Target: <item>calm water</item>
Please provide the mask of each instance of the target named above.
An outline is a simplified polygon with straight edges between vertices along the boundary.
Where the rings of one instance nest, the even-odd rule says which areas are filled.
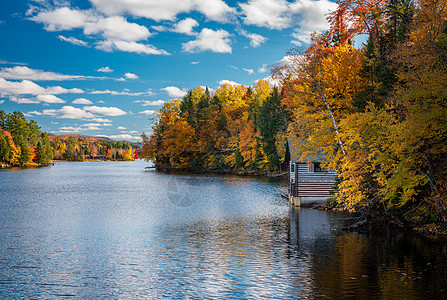
[[[50,169],[0,170],[0,298],[122,298],[126,299],[161,298],[299,298],[422,299],[447,298],[447,242],[429,240],[410,234],[390,235],[386,233],[367,235],[342,232],[340,215],[308,209],[292,210],[278,194],[286,188],[284,183],[237,177],[170,175],[144,170],[145,162],[106,162],[60,163]]]

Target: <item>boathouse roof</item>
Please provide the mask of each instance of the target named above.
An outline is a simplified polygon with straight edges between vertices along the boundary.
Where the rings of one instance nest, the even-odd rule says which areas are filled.
[[[302,152],[300,150],[300,146],[304,144],[306,142],[301,139],[297,137],[291,137],[287,138],[287,144],[290,155],[290,161],[294,163],[302,163],[319,162],[323,162],[325,159],[324,155],[320,152],[316,153],[315,154],[310,156],[303,160],[301,157]]]

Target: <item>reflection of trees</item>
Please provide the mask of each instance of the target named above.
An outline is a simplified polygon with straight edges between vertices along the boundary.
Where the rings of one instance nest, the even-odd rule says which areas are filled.
[[[379,299],[433,299],[442,295],[443,286],[447,281],[445,268],[447,256],[445,250],[445,244],[434,245],[420,236],[382,232],[378,233],[372,233],[367,236],[350,233],[343,234],[337,237],[334,251],[321,256],[313,255],[314,293],[331,298]]]

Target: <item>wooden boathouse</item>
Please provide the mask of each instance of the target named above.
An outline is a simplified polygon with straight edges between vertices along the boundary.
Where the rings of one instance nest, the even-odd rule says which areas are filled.
[[[294,144],[293,139],[288,139],[288,146],[290,155],[289,170],[289,183],[288,196],[290,204],[296,206],[311,206],[317,203],[321,203],[331,197],[330,192],[335,181],[336,172],[330,170],[326,170],[320,166],[323,160],[323,155],[316,155],[307,161],[302,161]]]

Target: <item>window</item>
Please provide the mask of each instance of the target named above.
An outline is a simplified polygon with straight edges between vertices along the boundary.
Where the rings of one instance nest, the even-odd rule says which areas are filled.
[[[319,173],[325,172],[325,169],[321,167],[320,163],[314,163],[314,172]]]
[[[293,172],[291,173],[295,172],[295,164],[293,163],[291,163],[290,170],[290,172]]]

